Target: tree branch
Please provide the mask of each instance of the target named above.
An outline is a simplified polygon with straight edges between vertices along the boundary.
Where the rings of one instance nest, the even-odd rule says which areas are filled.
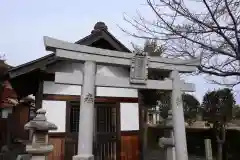
[[[200,10],[194,10],[188,5],[189,1],[185,0],[159,0],[157,3],[153,0],[146,0],[147,4],[150,8],[153,14],[150,19],[138,13],[138,18],[129,19],[125,19],[130,25],[138,31],[137,33],[128,32],[125,28],[121,30],[137,38],[148,39],[157,39],[161,43],[163,43],[167,51],[163,54],[167,57],[173,57],[188,58],[201,57],[201,65],[199,68],[199,73],[204,73],[224,78],[233,76],[240,77],[240,36],[240,15],[239,8],[233,5],[238,1],[236,0],[231,0],[230,2],[226,0],[213,0],[209,1],[205,0],[201,1],[194,0],[189,3],[196,3],[191,5],[199,6]],[[156,17],[154,20],[150,21],[154,16]],[[235,84],[239,84],[237,80]]]

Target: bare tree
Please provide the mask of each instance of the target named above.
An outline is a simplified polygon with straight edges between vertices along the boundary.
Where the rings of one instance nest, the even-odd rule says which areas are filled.
[[[140,15],[142,14],[137,12],[137,17],[133,18],[123,18],[137,30],[135,34],[127,30],[122,28],[122,30],[137,38],[150,39],[157,39],[160,43],[165,45],[166,50],[164,53],[169,57],[193,58],[200,57],[201,59],[201,65],[198,73],[205,73],[214,77],[221,77],[221,80],[214,79],[215,83],[231,86],[232,87],[240,83],[240,18],[240,0],[161,0],[157,1],[151,0],[147,0],[147,3],[154,15],[148,17]],[[151,17],[156,17],[152,20],[148,20],[153,18]]]

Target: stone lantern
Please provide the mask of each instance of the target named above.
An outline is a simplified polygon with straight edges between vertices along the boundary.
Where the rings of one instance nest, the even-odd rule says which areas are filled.
[[[27,145],[26,146],[26,152],[27,152],[32,155],[32,160],[45,160],[46,157],[48,153],[52,152],[53,148],[53,145],[48,144],[48,131],[51,130],[56,130],[57,128],[57,126],[55,124],[48,122],[45,116],[46,112],[44,109],[39,109],[38,111],[37,109],[36,117],[25,125],[23,129],[32,131],[32,139],[31,137],[32,143]]]
[[[166,137],[161,137],[159,140],[159,146],[165,149],[166,150],[165,154],[166,152],[166,159],[169,160],[176,160],[175,151],[175,147],[173,126],[173,122],[172,118],[173,120],[172,110],[169,110],[168,112],[168,116],[164,122],[164,124],[162,128],[164,129],[164,134],[165,132]],[[186,122],[185,124],[185,128],[187,126]]]
[[[164,134],[166,134],[166,137],[161,137],[159,140],[159,146],[165,149],[166,150],[165,154],[166,152],[166,159],[169,160],[173,160],[177,159],[175,157],[175,147],[173,131],[173,125],[172,118],[173,118],[172,114],[172,110],[169,110],[168,112],[168,116],[165,121],[164,124],[163,128],[164,130]]]

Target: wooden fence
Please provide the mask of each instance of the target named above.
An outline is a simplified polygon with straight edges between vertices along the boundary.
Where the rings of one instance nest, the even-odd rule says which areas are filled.
[[[65,137],[61,136],[51,136],[51,134],[50,132],[49,143],[52,144],[54,146],[54,150],[48,155],[48,160],[64,160],[64,156],[65,148],[64,149],[65,143]]]

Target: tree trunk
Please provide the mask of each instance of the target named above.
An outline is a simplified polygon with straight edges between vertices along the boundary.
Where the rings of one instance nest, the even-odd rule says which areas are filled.
[[[217,160],[222,160],[222,146],[223,146],[221,142],[217,142],[219,143],[216,145],[218,145],[217,152]]]
[[[223,160],[228,160],[228,143],[225,142],[223,145]]]
[[[221,135],[217,136],[217,160],[223,160],[223,144],[225,143],[226,135],[225,125],[223,124],[220,129],[220,134]],[[221,140],[220,138],[221,136]]]

